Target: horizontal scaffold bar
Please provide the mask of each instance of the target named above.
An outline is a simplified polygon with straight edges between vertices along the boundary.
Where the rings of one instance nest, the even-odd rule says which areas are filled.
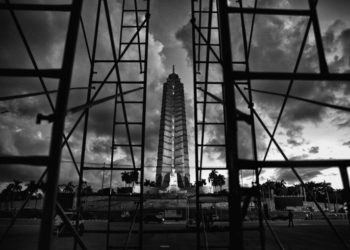
[[[0,71],[0,76],[13,77],[39,77],[57,78],[61,77],[61,73],[62,73],[61,69],[43,69],[39,70],[31,69],[19,69],[1,68]]]
[[[311,15],[311,11],[306,9],[286,9],[266,8],[244,8],[234,7],[230,7],[228,10],[229,13],[236,13],[253,14],[272,15],[279,15],[298,16],[309,16]]]
[[[47,156],[1,156],[0,159],[0,165],[3,164],[18,164],[29,165],[40,166],[44,166],[48,165],[49,159],[49,157]]]
[[[246,79],[255,80],[305,80],[309,81],[316,80],[321,81],[325,80],[330,81],[350,81],[350,73],[343,74],[337,73],[299,73],[277,72],[251,72],[237,71],[233,71],[231,76],[233,80],[242,80]]]
[[[239,167],[246,169],[246,168],[251,169],[260,168],[292,168],[290,167],[299,168],[308,168],[329,167],[335,167],[350,166],[350,159],[345,159],[343,160],[309,160],[287,161],[263,161],[243,160],[239,160],[238,163],[243,167]]]
[[[61,5],[55,4],[11,4],[1,3],[0,6],[0,10],[6,10],[11,9],[16,10],[35,11],[70,11],[71,9],[71,5],[67,4],[59,4]]]

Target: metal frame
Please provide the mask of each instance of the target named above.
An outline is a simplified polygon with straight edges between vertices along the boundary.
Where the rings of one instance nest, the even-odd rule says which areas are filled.
[[[317,0],[308,0],[310,8],[304,10],[259,8],[256,0],[252,9],[243,6],[242,0],[238,0],[238,7],[227,7],[227,1],[215,0],[191,0],[192,22],[195,123],[195,177],[198,182],[202,177],[202,172],[206,170],[227,170],[229,178],[229,195],[228,193],[230,223],[229,232],[229,246],[214,246],[209,243],[205,227],[200,226],[203,216],[199,188],[196,184],[196,237],[197,249],[219,247],[244,249],[244,228],[242,219],[246,213],[247,205],[252,198],[256,199],[258,205],[259,227],[250,229],[259,231],[261,249],[265,249],[264,221],[280,248],[284,247],[268,222],[262,215],[259,188],[259,177],[262,168],[290,168],[304,187],[303,181],[296,169],[304,167],[338,167],[343,182],[346,200],[350,205],[350,184],[347,170],[350,164],[350,160],[329,160],[289,161],[274,137],[288,98],[348,111],[349,107],[343,107],[289,95],[294,80],[307,80],[350,81],[350,74],[329,73],[324,51],[316,8]],[[76,213],[80,213],[83,180],[85,172],[92,170],[111,171],[110,190],[115,176],[126,170],[136,170],[140,172],[140,184],[144,179],[144,156],[148,50],[149,15],[150,0],[146,0],[146,9],[138,9],[138,0],[133,0],[133,8],[126,8],[125,0],[123,2],[118,52],[114,39],[108,0],[98,0],[94,32],[91,52],[83,20],[81,16],[82,0],[73,0],[72,4],[51,5],[45,4],[11,4],[9,0],[0,4],[0,11],[9,11],[32,63],[34,69],[8,68],[0,68],[0,77],[37,77],[44,91],[0,98],[0,101],[4,101],[35,96],[45,95],[52,110],[52,114],[46,115],[38,114],[37,123],[44,121],[53,122],[49,156],[0,156],[0,164],[20,164],[47,167],[36,183],[41,184],[46,177],[47,182],[43,216],[40,229],[39,249],[51,249],[51,243],[53,218],[56,210],[73,233],[75,241],[74,250],[78,245],[83,249],[87,249],[77,232],[76,228],[72,227],[61,206],[56,200],[56,196],[62,149],[66,147],[79,177]],[[256,15],[272,15],[306,16],[309,20],[293,72],[254,72],[249,70],[249,58],[255,19]],[[16,11],[49,11],[70,12],[62,69],[40,69],[33,54],[16,15]],[[86,161],[86,147],[89,128],[89,110],[95,106],[114,99],[111,159],[108,167],[89,167]],[[139,195],[132,195],[130,199],[137,202],[135,216],[128,230],[112,230],[111,225],[112,200],[120,197],[109,192],[108,221],[106,230],[91,230],[86,233],[102,233],[106,235],[106,249],[115,248],[109,243],[113,233],[125,234],[127,238],[126,245],[120,247],[127,248],[131,234],[138,234],[138,248],[143,249],[143,234],[152,233],[193,233],[185,231],[144,230],[142,220],[138,229],[134,228],[137,213],[143,219],[143,184]],[[284,100],[273,132],[269,131],[261,118],[254,109],[252,92],[283,96]],[[80,24],[90,64],[89,81],[86,88],[70,88],[75,51]],[[320,73],[298,73],[298,68],[311,26],[313,27],[319,61]],[[232,32],[229,15],[239,15],[244,56],[244,61],[232,61],[230,36]],[[238,157],[239,148],[237,131],[239,122],[246,122],[251,128],[253,159],[244,161]],[[97,47],[102,3],[107,24],[113,59],[97,58]],[[275,93],[251,88],[251,80],[290,80],[286,93]],[[210,167],[203,165],[205,146],[225,150],[226,158],[225,166]],[[255,121],[260,123],[271,139],[263,161],[257,159]],[[225,142],[208,145],[205,141],[205,126],[218,125],[224,127]],[[83,119],[84,130],[81,148],[80,162],[76,162],[76,157],[70,147],[69,140]],[[121,78],[119,67],[129,63],[137,64],[142,80],[138,81]],[[67,110],[67,104],[70,91],[87,89],[86,103]],[[114,151],[118,146],[130,149],[131,166],[118,166],[114,161]],[[250,189],[242,188],[239,178],[240,170],[254,170],[255,183]],[[209,121],[206,112],[209,105],[215,105],[223,109],[222,122]],[[126,105],[141,105],[142,114],[139,121],[129,121]],[[267,161],[266,157],[273,142],[286,161]],[[69,113],[81,113],[68,134],[64,133],[65,116]],[[127,132],[127,144],[116,144],[117,125],[124,125]],[[129,125],[140,125],[141,137],[141,144],[133,144]],[[102,81],[94,78],[96,64],[103,64],[110,68]],[[314,202],[345,249],[349,248],[314,198]],[[240,95],[249,107],[249,113],[245,113],[237,109],[235,96]],[[219,66],[222,71],[222,80],[216,81],[209,78],[212,66]],[[48,91],[43,78],[59,79],[58,90]],[[0,242],[2,242],[15,222],[17,216],[24,208],[30,197],[29,195],[2,236]],[[113,85],[115,90],[113,95],[96,99],[106,85]],[[125,55],[132,45],[137,45],[137,59],[124,59]],[[129,101],[124,98],[127,94],[142,91],[142,99]],[[253,15],[248,38],[244,19],[245,15]],[[131,25],[125,22],[124,17],[126,13],[135,15],[135,23]],[[130,41],[124,41],[125,29],[135,29]],[[141,148],[140,165],[136,165],[134,148]],[[211,92],[212,86],[217,86],[220,90],[220,97]],[[50,93],[57,93],[56,104],[51,100]],[[109,80],[114,71],[116,80]],[[218,41],[212,41],[216,31]],[[139,32],[145,32],[144,41]],[[144,14],[144,19],[140,20],[139,14]],[[238,65],[245,70],[236,70]],[[213,27],[215,19],[219,25]],[[128,90],[129,85],[136,87]],[[241,85],[245,85],[245,93]],[[116,112],[121,108],[121,114]],[[197,111],[202,111],[201,117]]]
[[[326,167],[339,166],[347,201],[349,201],[349,178],[346,170],[349,165],[349,160],[336,160],[322,161],[318,160],[302,161],[289,161],[274,137],[276,131],[288,98],[333,108],[345,111],[349,111],[347,107],[342,107],[297,97],[289,95],[294,80],[327,80],[332,81],[341,80],[350,81],[350,74],[329,73],[322,42],[316,7],[317,0],[308,0],[309,10],[258,8],[258,1],[254,0],[254,7],[244,7],[241,0],[237,1],[236,7],[229,7],[226,1],[217,1],[217,12],[213,12],[211,6],[212,0],[192,0],[192,22],[194,85],[194,89],[196,161],[196,182],[201,178],[199,173],[207,168],[202,164],[203,150],[204,145],[215,147],[224,146],[226,151],[226,166],[229,178],[229,187],[230,243],[229,247],[240,249],[244,248],[243,240],[244,236],[243,218],[246,211],[247,202],[254,195],[258,201],[259,225],[261,249],[265,249],[265,241],[259,189],[259,177],[262,168],[290,168],[303,186],[306,186],[295,168],[310,167]],[[293,72],[252,72],[249,68],[249,56],[254,28],[255,18],[258,14],[270,15],[307,16],[309,20]],[[254,105],[251,92],[284,96],[284,101],[279,116],[272,133],[268,130],[263,121],[254,109]],[[205,120],[206,105],[222,105],[224,110],[225,139],[225,145],[208,145],[203,141],[204,125],[220,124]],[[319,60],[320,73],[298,73],[298,68],[311,25],[313,28]],[[238,140],[237,133],[239,121],[243,121],[251,126],[251,132],[253,156],[253,160],[243,160],[238,157]],[[276,93],[268,91],[251,89],[249,81],[258,79],[263,80],[289,80],[290,83],[286,94]],[[262,162],[257,159],[256,143],[254,123],[255,119],[259,122],[270,137],[270,142]],[[255,172],[255,184],[252,188],[257,190],[246,197],[245,190],[240,187],[239,178],[239,171],[249,169]],[[231,56],[231,36],[236,35],[241,39],[243,46],[244,61],[234,62]],[[208,81],[208,65],[220,65],[222,70],[222,81]],[[285,161],[265,161],[272,142],[276,145]],[[330,227],[345,249],[349,249],[349,247],[339,234],[317,202],[313,197],[314,202],[325,218]],[[202,26],[203,15],[213,15],[217,15],[218,27]],[[245,114],[236,108],[235,96],[241,96],[249,108],[251,114]],[[222,86],[222,98],[208,91],[208,86]],[[219,42],[212,42],[210,38],[210,30],[214,30],[219,29]],[[281,250],[283,245],[266,220],[267,226]],[[247,35],[244,16],[252,16],[249,35]],[[207,56],[203,60],[200,54],[201,48],[205,48],[211,52],[211,57]],[[238,24],[232,23],[229,17],[235,14],[241,19]],[[197,249],[200,249],[200,229],[197,225]],[[234,34],[233,25],[241,26],[241,34]],[[197,187],[197,215],[200,211],[199,200],[199,190]],[[198,101],[198,91],[204,95],[203,100]],[[198,111],[204,112],[202,120],[198,118]],[[226,167],[208,168],[223,170]],[[204,80],[200,79],[199,75],[204,73]],[[207,31],[207,37],[202,33],[203,29]],[[206,65],[205,71],[201,69],[201,65]],[[242,85],[246,85],[245,93],[242,89]],[[198,142],[200,130],[203,134]],[[242,207],[240,206],[244,196],[245,198]],[[208,101],[207,96],[214,100]],[[197,217],[197,224],[201,221]],[[243,69],[238,70],[236,65]],[[206,2],[206,8],[202,7]]]
[[[71,153],[67,138],[64,134],[64,126],[72,73],[74,58],[74,53],[77,41],[79,24],[79,19],[82,6],[82,0],[75,0],[69,5],[54,5],[24,4],[12,4],[7,0],[1,6],[1,11],[9,11],[19,33],[22,41],[33,65],[34,70],[22,69],[0,69],[0,76],[17,77],[38,77],[44,92],[28,95],[31,96],[45,94],[54,113],[51,118],[44,116],[38,116],[37,121],[45,120],[49,120],[53,122],[49,156],[4,156],[0,157],[0,164],[20,164],[44,166],[47,167],[38,182],[42,182],[43,178],[47,175],[46,195],[44,200],[43,215],[41,222],[38,249],[50,249],[51,244],[53,220],[56,209],[56,196],[58,179],[60,167],[60,160],[62,148],[62,139],[64,139],[63,145],[66,145]],[[63,59],[62,68],[58,69],[39,69],[28,42],[23,32],[23,30],[17,18],[15,11],[62,11],[69,12],[70,14]],[[59,81],[56,104],[54,105],[50,97],[44,81],[43,77],[57,78]],[[1,242],[3,241],[16,220],[15,216],[1,238]],[[69,225],[82,248],[86,249],[73,227],[69,224]],[[22,207],[16,215],[23,209],[30,196],[29,195]],[[8,99],[21,98],[25,96],[15,96]],[[62,217],[63,221],[67,219],[63,214]],[[60,207],[57,203],[59,213]]]
[[[102,0],[98,0],[98,4],[92,52],[90,52],[88,39],[83,20],[81,16],[82,0],[74,0],[71,5],[34,4],[12,4],[8,0],[0,5],[0,11],[10,11],[35,70],[23,69],[13,69],[1,68],[0,77],[38,77],[44,92],[37,92],[21,95],[3,97],[0,101],[4,101],[35,96],[46,95],[51,107],[54,112],[48,115],[37,114],[37,124],[45,120],[53,123],[50,156],[0,156],[0,164],[24,164],[36,166],[48,166],[36,183],[41,184],[47,175],[47,183],[45,192],[44,213],[41,222],[39,249],[51,249],[52,228],[55,211],[59,214],[66,225],[72,232],[74,237],[74,250],[78,245],[83,249],[87,249],[77,232],[77,228],[72,227],[61,206],[56,200],[56,196],[62,149],[67,148],[73,164],[78,174],[79,179],[76,209],[78,215],[80,212],[84,171],[93,170],[105,170],[116,171],[136,169],[141,173],[140,180],[143,184],[144,174],[144,146],[146,103],[149,18],[149,1],[142,1],[146,5],[146,9],[137,9],[137,0],[134,0],[135,9],[123,9],[123,13],[134,13],[136,17],[135,27],[131,27],[123,23],[123,17],[121,23],[121,28],[137,28],[130,41],[123,41],[122,32],[120,33],[119,52],[117,57],[107,0],[103,0],[108,27],[109,34],[113,52],[114,60],[106,60],[96,59],[96,50]],[[140,166],[136,167],[135,161],[132,168],[115,168],[112,157],[110,168],[85,167],[85,153],[88,129],[89,110],[95,106],[106,102],[114,99],[115,107],[114,112],[116,117],[116,105],[122,105],[125,122],[119,122],[115,120],[115,124],[124,124],[128,132],[128,146],[132,152],[135,146],[141,148]],[[62,69],[39,69],[28,42],[14,11],[52,11],[71,12],[70,21],[68,27],[66,46],[63,60]],[[70,80],[72,72],[79,25],[81,25],[84,42],[86,46],[88,58],[91,65],[88,87],[70,88]],[[84,117],[84,129],[80,162],[76,161],[68,141]],[[136,63],[140,65],[142,81],[131,81],[127,79],[120,79],[118,67],[124,63]],[[69,90],[83,90],[87,89],[87,99],[85,104],[68,109],[67,108]],[[142,114],[139,122],[127,122],[128,115],[124,105],[141,105]],[[95,65],[99,63],[104,63],[111,68],[103,81],[94,80]],[[81,113],[67,135],[63,134],[65,116],[70,113]],[[133,145],[129,131],[129,125],[140,125],[141,135],[141,145]],[[30,193],[0,238],[2,243],[15,223],[18,215],[22,212],[30,198]],[[115,94],[97,100],[98,95],[106,84],[115,84]],[[58,90],[48,92],[43,77],[60,79]],[[130,46],[136,43],[138,47],[138,60],[123,59]],[[140,101],[125,101],[124,96],[137,91],[142,91]],[[140,209],[140,216],[142,216],[143,200],[143,188],[141,184],[141,194],[136,196]],[[142,236],[143,224],[140,222],[139,233],[139,247],[142,248]],[[57,102],[55,107],[50,97],[50,93],[57,93]],[[114,70],[117,75],[117,82],[108,80]],[[108,229],[104,231],[109,239],[109,234],[113,233],[109,228],[110,221],[108,221]],[[144,41],[141,41],[140,32],[144,32]],[[144,20],[139,20],[139,15],[144,13]],[[113,149],[117,146],[113,143],[111,149],[113,158]],[[123,92],[122,85],[128,90]],[[91,91],[97,89],[93,95]],[[113,130],[113,139],[116,134]],[[107,245],[107,250],[112,246]],[[130,89],[130,85],[136,87]],[[62,134],[64,139],[62,143]]]
[[[149,11],[149,1],[143,1],[146,8],[140,10],[138,6],[140,1],[136,0],[133,1],[133,7],[127,7],[126,1],[123,0],[120,26],[119,43],[117,48],[114,38],[114,31],[112,26],[108,0],[98,0],[95,28],[91,56],[91,64],[89,82],[89,89],[98,84],[97,92],[105,86],[113,84],[115,87],[115,94],[110,96],[109,100],[114,100],[114,105],[112,130],[111,159],[108,167],[93,167],[85,166],[85,155],[89,116],[88,109],[85,114],[84,133],[80,166],[80,176],[78,189],[77,210],[81,205],[81,191],[84,172],[93,170],[110,171],[108,203],[108,218],[106,230],[98,231],[106,235],[106,249],[125,248],[128,246],[117,246],[111,245],[111,238],[115,233],[127,235],[127,245],[134,225],[136,216],[132,222],[130,228],[127,232],[117,232],[111,229],[111,224],[114,223],[111,217],[112,203],[113,199],[118,199],[119,194],[112,194],[113,185],[113,180],[121,176],[121,171],[132,170],[140,172],[140,183],[143,183],[144,175],[144,163],[145,125],[146,108],[147,78],[148,44],[149,20],[150,16]],[[99,31],[99,27],[101,23],[101,18],[106,18],[113,60],[98,58],[96,50],[98,42]],[[139,65],[139,72],[133,72],[141,75],[142,80],[138,81],[127,79],[122,79],[118,68],[131,63]],[[114,161],[114,152],[119,147],[130,149],[130,155],[132,163],[131,167],[119,166]],[[142,112],[141,116],[138,121],[128,121],[128,117],[132,114],[126,108],[127,105],[133,105],[141,108]],[[127,144],[116,143],[117,131],[115,126],[125,126],[127,137]],[[94,76],[97,64],[110,69],[103,81],[95,80]],[[141,137],[141,144],[135,144],[132,140],[130,129],[130,125],[135,125],[139,126]],[[141,190],[140,195],[132,195],[131,199],[137,202],[137,207],[140,212],[141,219],[143,215],[143,186],[141,185]],[[138,54],[136,59],[123,59],[132,45],[136,45]],[[125,100],[126,95],[136,91],[141,93],[141,99],[129,101]],[[139,239],[138,248],[142,248],[142,237],[143,223],[140,222],[138,231]],[[124,16],[135,14],[135,23],[131,25],[125,22]],[[134,153],[135,148],[140,148],[140,166],[136,165]],[[97,93],[95,92],[94,96],[88,95],[87,99],[87,103],[93,103]],[[124,34],[126,29],[133,29],[132,38]],[[116,81],[108,80],[115,71]],[[122,90],[133,85],[133,88],[126,91]],[[145,35],[143,39],[139,36],[142,31]],[[143,20],[139,20],[139,15],[145,16]],[[121,114],[117,113],[119,106],[121,109]],[[93,233],[93,230],[87,230],[86,233]]]

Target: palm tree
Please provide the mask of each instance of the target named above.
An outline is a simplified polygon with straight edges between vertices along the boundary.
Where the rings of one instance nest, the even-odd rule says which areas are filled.
[[[219,174],[216,179],[216,183],[218,187],[219,186],[220,187],[220,191],[222,191],[222,186],[225,185],[225,177],[221,174]]]
[[[34,197],[35,197],[35,210],[37,206],[37,202],[38,198],[36,194],[39,188],[39,185],[33,180],[32,180],[26,185],[27,187],[26,191],[27,191],[29,196]]]
[[[145,179],[144,184],[144,186],[150,186],[151,181],[149,179]]]
[[[225,177],[221,174],[217,174],[219,173],[215,170],[212,170],[210,174],[209,173],[208,181],[211,183],[214,188],[214,191],[218,185],[220,187],[220,191],[222,191],[222,187],[225,183]]]
[[[282,179],[280,182],[276,181],[275,184],[275,191],[276,195],[286,195],[287,191],[285,184],[286,184],[285,180]]]
[[[86,184],[86,185],[83,186],[82,189],[81,193],[87,195],[94,193],[93,192],[93,190],[91,186]]]
[[[266,182],[261,185],[261,186],[263,197],[271,198],[272,196],[271,190],[275,190],[276,184],[276,182],[269,180],[266,181]]]
[[[13,183],[9,183],[11,184],[8,184],[4,190],[2,191],[2,195],[7,202],[7,209],[12,208],[12,204],[13,190]]]
[[[288,186],[286,189],[287,195],[298,196],[296,195],[300,194],[300,186],[299,184],[297,185]]]
[[[126,185],[131,183],[131,180],[130,173],[125,171],[123,173],[122,171],[121,178],[124,183],[125,181],[125,187]]]
[[[130,176],[130,180],[132,183],[132,187],[134,187],[135,183],[138,183],[139,172],[137,170],[133,170],[135,171],[131,171],[129,174]]]
[[[63,192],[68,193],[73,193],[74,191],[75,186],[74,186],[72,182],[68,182],[68,183],[64,185],[64,187]]]
[[[331,186],[331,183],[328,183],[324,181],[325,182],[320,183],[320,193],[322,194],[323,198],[323,202],[327,202],[328,208],[329,210],[330,208],[330,201],[329,194],[331,194],[335,191],[334,190]]]
[[[18,193],[22,190],[22,186],[20,184],[23,182],[17,179],[13,179],[13,183],[11,184],[14,184],[10,187],[12,187],[12,193],[11,191],[12,196],[11,201],[11,209],[13,206],[13,200],[16,200],[17,196]]]
[[[206,180],[204,179],[200,180],[199,179],[196,183],[196,185],[198,185],[200,187],[204,186],[205,184],[206,186]]]
[[[215,191],[217,184],[218,173],[217,170],[212,170],[209,175],[208,178],[208,182],[211,183],[214,188],[214,192]]]

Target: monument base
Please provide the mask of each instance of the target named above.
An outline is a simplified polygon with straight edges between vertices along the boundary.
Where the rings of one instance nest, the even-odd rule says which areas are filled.
[[[173,184],[171,185],[167,188],[168,193],[169,192],[178,192],[180,189],[177,184]]]
[[[181,190],[179,187],[175,192],[174,188],[173,190],[166,188],[168,189],[163,190],[159,189],[158,192],[160,194],[170,194],[168,193],[175,194],[186,194],[187,192],[187,190]]]

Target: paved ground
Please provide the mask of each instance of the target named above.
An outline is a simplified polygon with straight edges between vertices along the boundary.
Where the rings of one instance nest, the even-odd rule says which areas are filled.
[[[301,250],[311,250],[315,249],[320,250],[325,249],[343,249],[341,245],[330,229],[323,220],[306,221],[302,220],[296,220],[294,228],[287,228],[287,221],[275,221],[271,222],[274,230],[280,239],[286,249]],[[39,220],[20,219],[16,224],[7,238],[0,246],[0,250],[27,250],[36,249],[38,237],[39,225]],[[170,233],[166,234],[162,233],[146,233],[144,236],[144,249],[148,250],[165,249],[177,249],[175,250],[195,249],[196,243],[195,233]],[[99,233],[85,233],[82,238],[89,249],[105,249],[106,241],[106,236]],[[207,232],[207,243],[210,249],[216,249],[210,246],[225,246],[228,241],[228,233]],[[178,223],[154,224],[145,224],[145,230],[180,230],[185,227],[184,222],[176,222]],[[53,245],[55,250],[73,249],[73,241],[71,237],[54,237]],[[259,249],[259,234],[248,230],[245,234],[246,249]],[[346,240],[348,245],[350,245],[350,227],[345,220],[334,220],[333,222],[337,229]],[[86,230],[102,230],[106,228],[106,222],[102,221],[86,221]],[[123,246],[128,236],[119,237],[112,235],[111,245]],[[279,249],[270,234],[267,230],[267,249]],[[111,229],[127,229],[130,225],[126,223],[115,223]],[[0,233],[3,232],[9,220],[0,219]],[[137,235],[131,235],[129,242],[129,246],[137,245]],[[244,224],[248,227],[252,227],[256,226],[256,222],[249,222]],[[205,244],[203,239],[203,245]]]

